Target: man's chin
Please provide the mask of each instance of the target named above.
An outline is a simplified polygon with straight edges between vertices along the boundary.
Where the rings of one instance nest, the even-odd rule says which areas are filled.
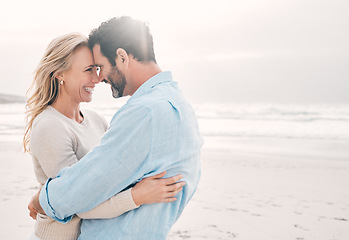
[[[118,90],[112,87],[111,86],[112,94],[113,98],[120,98],[120,95]]]

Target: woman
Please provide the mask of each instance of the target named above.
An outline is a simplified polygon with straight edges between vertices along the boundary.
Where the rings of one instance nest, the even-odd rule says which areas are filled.
[[[94,112],[80,109],[80,102],[90,102],[95,85],[99,83],[92,54],[87,45],[86,37],[77,33],[73,33],[56,38],[49,45],[37,69],[33,83],[30,89],[34,91],[27,103],[27,121],[26,130],[23,141],[25,150],[31,153],[33,159],[35,172],[38,181],[42,187],[48,178],[55,178],[60,170],[75,163],[98,143],[107,128],[107,124],[105,120]],[[159,179],[166,174],[162,173],[156,176],[144,179],[131,188],[118,194],[86,213],[77,214],[68,224],[59,223],[45,215],[37,214],[34,232],[30,239],[43,239],[47,240],[66,239],[78,239],[81,218],[89,219],[94,218],[111,218],[116,217],[143,204],[148,204],[158,202],[171,202],[177,200],[173,197],[182,189],[183,182],[174,183],[182,177],[178,176],[166,179]]]

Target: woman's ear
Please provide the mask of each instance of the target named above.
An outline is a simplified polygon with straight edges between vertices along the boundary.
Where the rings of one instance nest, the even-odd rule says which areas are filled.
[[[62,73],[58,73],[60,74],[57,74],[56,78],[61,81],[62,80],[64,80],[64,74]]]
[[[129,62],[129,58],[127,52],[122,48],[118,48],[116,51],[116,56],[115,61],[117,64],[118,69],[123,71],[127,69],[128,67]]]

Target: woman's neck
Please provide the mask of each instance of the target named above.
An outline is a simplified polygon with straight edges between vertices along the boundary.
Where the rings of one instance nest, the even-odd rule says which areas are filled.
[[[51,106],[53,107],[62,114],[71,119],[76,121],[77,123],[81,123],[83,120],[83,118],[80,112],[80,103],[75,102],[68,98],[58,97],[58,98]]]

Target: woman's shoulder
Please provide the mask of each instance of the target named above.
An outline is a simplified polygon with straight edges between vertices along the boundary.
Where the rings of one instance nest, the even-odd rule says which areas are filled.
[[[87,116],[91,118],[91,117],[94,118],[98,118],[103,117],[94,111],[89,109],[82,109],[81,112],[82,112],[84,116]]]
[[[108,127],[108,124],[106,120],[103,116],[99,114],[94,111],[87,109],[83,109],[82,112],[85,118],[93,124],[104,124],[102,125]]]
[[[71,129],[66,122],[67,121],[62,120],[52,107],[47,107],[44,111],[39,114],[34,120],[31,132],[30,148],[33,153],[39,151],[41,151],[43,146],[49,145],[53,143],[58,144],[65,143],[73,141],[74,143],[74,137],[72,133]]]
[[[34,120],[33,122],[32,131],[34,131],[37,129],[47,131],[56,130],[64,128],[64,124],[62,120],[61,121],[60,116],[53,107],[49,106],[46,109],[40,113]]]

